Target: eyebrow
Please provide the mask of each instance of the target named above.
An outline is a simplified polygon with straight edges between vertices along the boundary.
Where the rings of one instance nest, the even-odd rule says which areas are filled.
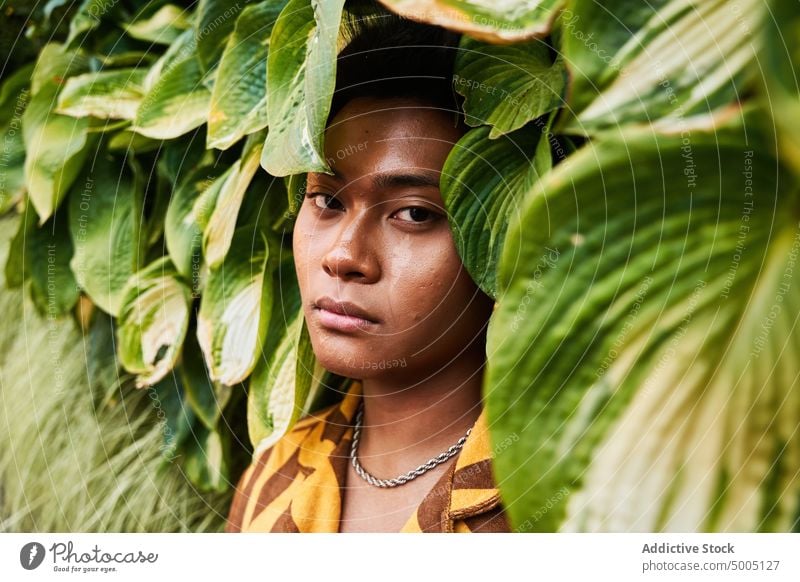
[[[373,188],[377,190],[407,187],[432,187],[439,188],[440,184],[440,180],[438,174],[430,171],[421,171],[419,172],[407,172],[399,173],[387,172],[374,174],[371,179]],[[341,175],[333,169],[333,176],[312,172],[309,174],[312,176],[328,176],[340,180],[344,180]]]

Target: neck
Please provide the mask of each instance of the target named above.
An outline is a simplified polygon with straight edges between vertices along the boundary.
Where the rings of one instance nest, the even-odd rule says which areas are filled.
[[[417,380],[408,375],[402,376],[389,374],[362,379],[364,410],[359,448],[359,460],[376,476],[391,477],[409,470],[448,449],[474,424],[482,409],[481,391],[484,363],[483,354],[465,353],[443,369],[422,375]]]

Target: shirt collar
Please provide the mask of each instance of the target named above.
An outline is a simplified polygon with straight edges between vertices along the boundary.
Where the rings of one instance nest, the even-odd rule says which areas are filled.
[[[500,503],[500,494],[493,477],[491,441],[488,427],[487,410],[484,406],[454,463],[420,503],[420,508],[430,508],[431,515],[436,517],[428,524],[420,524],[425,531],[452,531],[453,520],[469,518],[490,511]],[[331,439],[339,443],[335,452],[334,467],[339,483],[344,484],[349,460],[349,449],[355,417],[362,394],[362,383],[356,379],[351,385],[337,409],[339,413],[327,417],[325,431]]]
[[[480,514],[495,508],[500,502],[500,495],[493,476],[491,440],[488,427],[487,410],[484,406],[454,464],[449,511],[451,519],[462,519]]]

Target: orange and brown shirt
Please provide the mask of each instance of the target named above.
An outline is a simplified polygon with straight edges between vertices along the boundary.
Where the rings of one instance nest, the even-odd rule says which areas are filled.
[[[361,396],[362,382],[354,381],[342,401],[303,418],[274,445],[260,454],[241,476],[231,506],[225,532],[338,532],[355,415]],[[449,467],[411,515],[400,532],[509,532],[510,528],[492,474],[492,453],[484,407],[464,445]]]

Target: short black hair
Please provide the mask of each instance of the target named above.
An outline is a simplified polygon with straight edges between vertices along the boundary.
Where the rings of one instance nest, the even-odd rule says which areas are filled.
[[[350,13],[343,19],[341,31],[347,45],[337,56],[336,86],[328,119],[328,124],[347,102],[358,97],[389,98],[393,97],[412,98],[432,107],[452,113],[455,126],[463,125],[462,98],[453,87],[453,68],[461,35],[443,28],[414,21],[390,12],[373,2],[368,14]]]

